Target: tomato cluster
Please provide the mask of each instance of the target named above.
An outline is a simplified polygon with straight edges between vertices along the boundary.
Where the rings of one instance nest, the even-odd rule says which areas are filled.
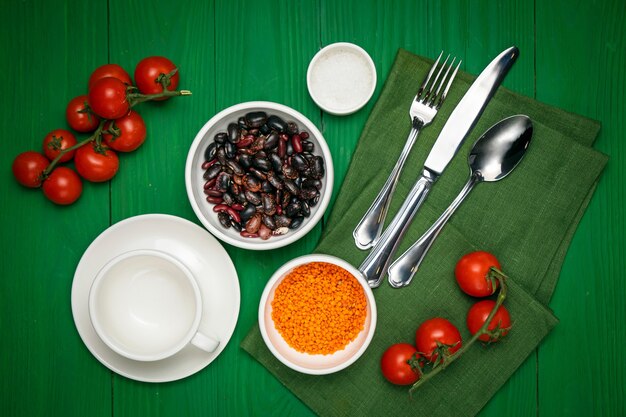
[[[392,344],[381,356],[381,369],[384,377],[390,382],[397,385],[408,385],[415,384],[422,377],[424,369],[433,369],[447,363],[450,359],[463,345],[462,337],[457,327],[446,318],[436,317],[422,322],[415,333],[415,345],[404,343]],[[500,274],[500,264],[493,254],[482,251],[476,251],[463,256],[458,262],[455,269],[455,276],[460,288],[467,294],[474,297],[489,297],[498,289],[498,280],[494,275],[493,267]],[[491,343],[499,340],[507,334],[511,326],[510,315],[504,306],[500,305],[486,329],[477,335],[489,317],[496,305],[496,301],[488,299],[477,302],[469,309],[466,321],[469,333],[484,342]]]
[[[147,131],[143,118],[131,108],[134,104],[150,100],[165,100],[174,95],[189,95],[188,91],[176,91],[179,81],[179,74],[175,65],[167,58],[157,56],[145,58],[138,63],[134,73],[135,85],[127,72],[118,64],[108,64],[98,67],[91,75],[88,82],[88,93],[72,98],[66,108],[66,120],[71,129],[80,133],[92,133],[89,137],[79,142],[72,131],[64,129],[56,129],[47,134],[43,141],[43,153],[32,151],[23,152],[14,159],[12,169],[15,178],[21,185],[31,188],[42,188],[45,196],[54,203],[62,205],[73,204],[80,196],[83,188],[81,178],[93,182],[105,182],[113,178],[119,170],[119,160],[117,152],[132,152],[144,143]],[[56,165],[73,160],[75,169]]]

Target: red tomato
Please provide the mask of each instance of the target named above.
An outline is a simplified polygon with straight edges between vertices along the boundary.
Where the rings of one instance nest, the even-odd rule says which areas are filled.
[[[100,121],[97,115],[94,114],[90,109],[88,105],[88,99],[87,95],[83,95],[76,97],[69,102],[66,111],[66,118],[70,127],[79,132],[93,132],[98,126]]]
[[[101,148],[103,153],[96,152],[95,143],[90,143],[77,149],[74,160],[76,169],[81,176],[89,181],[96,182],[102,182],[107,181],[114,177],[118,170],[119,166],[119,158],[115,152],[105,147]]]
[[[492,266],[501,269],[500,264],[494,255],[483,251],[477,251],[464,255],[458,262],[455,269],[455,277],[461,289],[470,296],[479,297],[485,297],[494,293],[498,287],[497,281],[493,281],[489,278],[488,274]]]
[[[61,166],[54,169],[48,177],[43,183],[43,191],[45,196],[54,203],[61,205],[69,205],[76,201],[80,196],[82,192],[82,183],[78,175],[70,168]]]
[[[116,78],[128,85],[132,85],[132,81],[129,75],[120,65],[116,64],[106,64],[101,66],[94,70],[89,79],[88,86],[89,91],[95,83],[97,81],[103,78],[110,77]]]
[[[507,335],[511,326],[511,321],[509,313],[504,306],[500,306],[496,312],[487,329],[492,334],[483,334],[479,336],[479,340],[486,342],[495,342]],[[467,319],[467,325],[468,329],[472,335],[476,334],[486,321],[489,315],[497,303],[492,300],[482,300],[473,305],[468,312]]]
[[[450,322],[443,318],[437,317],[424,321],[416,331],[416,346],[419,353],[431,362],[444,361],[446,354],[452,354],[462,347],[462,342],[459,330]],[[439,353],[443,353],[443,358],[439,359]]]
[[[12,171],[15,178],[21,185],[31,188],[36,188],[40,186],[42,181],[41,176],[42,172],[46,169],[49,164],[49,160],[43,155],[34,151],[28,151],[20,154],[14,159],[12,166]]]
[[[381,369],[384,377],[390,382],[397,385],[409,385],[415,383],[419,378],[419,374],[415,372],[409,363],[410,359],[417,361],[419,356],[415,347],[407,343],[399,343],[390,346],[384,353],[381,359]]]
[[[154,94],[161,93],[163,89],[160,79],[171,73],[176,67],[170,60],[164,57],[154,56],[145,58],[138,63],[135,70],[134,75],[136,85],[140,92],[144,94]],[[177,89],[179,81],[179,73],[177,72],[169,78],[168,90],[173,91]],[[170,97],[164,97],[157,100],[164,100]]]
[[[91,109],[99,116],[105,119],[117,119],[127,114],[130,109],[130,104],[127,98],[126,93],[127,86],[123,82],[116,78],[110,77],[106,77],[95,82],[88,94],[88,103]]]
[[[43,142],[43,150],[47,158],[51,161],[55,159],[59,155],[62,150],[72,147],[77,143],[75,136],[70,132],[63,129],[56,129],[47,134]],[[72,159],[75,151],[73,150],[64,154],[59,160],[59,162],[66,162]]]
[[[138,148],[144,141],[146,137],[146,126],[141,116],[136,112],[131,110],[128,114],[112,122],[113,128],[119,130],[119,136],[115,137],[110,134],[103,134],[103,138],[106,144],[111,148],[117,151],[124,152],[129,152]],[[104,129],[105,131],[111,128],[111,123],[107,123]]]

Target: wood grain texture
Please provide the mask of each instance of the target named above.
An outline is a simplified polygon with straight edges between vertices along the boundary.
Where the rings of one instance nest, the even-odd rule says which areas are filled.
[[[626,33],[624,29],[626,6],[623,2],[579,2],[574,8],[565,2],[537,3],[537,59],[538,65],[536,74],[538,99],[601,121],[602,128],[595,147],[611,157],[587,211],[570,246],[551,305],[561,322],[539,350],[539,408],[546,415],[592,415],[617,416],[626,414],[626,382],[625,378],[626,362],[620,352],[626,333],[622,325],[626,312],[622,298],[626,291],[626,282],[624,278],[626,245],[626,225],[624,221],[624,207],[625,154],[623,135],[624,130],[626,63]],[[557,386],[560,402],[553,401]],[[548,30],[551,25],[560,30]],[[590,29],[594,35],[585,34]]]
[[[40,150],[44,136],[54,128],[67,128],[64,115],[66,102],[85,91],[89,72],[106,58],[106,19],[89,23],[84,16],[106,15],[106,3],[102,1],[86,2],[70,6],[60,1],[25,1],[2,4],[6,25],[0,38],[0,60],[3,64],[2,100],[0,114],[4,150],[0,156],[3,169],[0,203],[2,215],[2,238],[0,242],[0,328],[2,335],[0,346],[0,414],[9,416],[65,415],[70,416],[109,416],[111,400],[110,373],[96,362],[83,344],[74,327],[70,305],[70,295],[73,273],[84,250],[95,236],[108,225],[108,184],[86,185],[82,199],[70,210],[55,206],[46,200],[40,190],[31,190],[21,187],[13,180],[10,169],[14,157],[25,150]]]
[[[5,152],[0,153],[4,173],[0,190],[1,229],[0,296],[0,376],[0,415],[12,416],[181,416],[312,415],[311,411],[238,346],[256,320],[259,297],[270,274],[288,259],[311,252],[324,229],[322,223],[300,241],[285,248],[266,252],[251,252],[224,245],[235,264],[240,280],[242,305],[236,330],[224,353],[206,369],[184,380],[163,384],[142,384],[111,373],[89,353],[74,328],[70,303],[71,282],[77,263],[90,242],[111,224],[134,215],[157,212],[177,215],[198,223],[186,198],[183,173],[187,150],[197,131],[213,114],[233,104],[251,100],[269,100],[289,105],[309,117],[322,131],[334,156],[336,197],[362,129],[399,47],[433,58],[443,49],[464,59],[463,68],[476,75],[501,49],[513,44],[520,46],[521,56],[504,82],[505,86],[531,97],[601,121],[603,128],[595,147],[612,157],[572,243],[551,305],[561,323],[480,413],[485,416],[626,415],[626,364],[619,348],[626,338],[624,308],[626,235],[624,183],[626,176],[624,133],[626,70],[626,7],[621,0],[563,2],[457,0],[379,1],[284,0],[184,1],[180,2],[103,0],[89,2],[26,0],[3,3],[5,29],[0,37],[0,58],[7,81],[1,84],[0,125],[5,135]],[[148,140],[137,152],[121,155],[120,173],[108,184],[85,184],[82,198],[70,208],[53,206],[38,192],[17,186],[8,169],[17,153],[39,148],[47,131],[65,127],[64,107],[71,98],[85,92],[89,72],[106,61],[121,64],[131,73],[139,59],[152,55],[167,55],[181,68],[181,88],[191,89],[194,95],[157,103],[143,103],[136,108],[148,125]],[[309,61],[322,46],[341,40],[362,45],[375,61],[379,80],[372,102],[355,114],[341,118],[321,112],[307,94],[305,75]]]

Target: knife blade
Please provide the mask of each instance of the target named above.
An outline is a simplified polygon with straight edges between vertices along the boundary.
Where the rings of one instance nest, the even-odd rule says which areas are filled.
[[[519,55],[518,47],[512,46],[502,52],[490,62],[472,84],[451,114],[439,135],[426,159],[422,173],[413,187],[397,214],[370,253],[365,259],[359,268],[371,287],[375,288],[380,285],[392,258],[413,217],[426,198],[432,186],[452,159],[480,117],[483,111],[498,87]]]

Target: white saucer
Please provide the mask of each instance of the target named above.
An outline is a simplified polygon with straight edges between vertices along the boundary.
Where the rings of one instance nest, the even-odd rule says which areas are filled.
[[[211,363],[224,349],[232,335],[236,325],[240,306],[240,294],[238,278],[233,264],[227,253],[214,237],[201,227],[185,219],[174,216],[161,214],[149,214],[129,218],[115,224],[107,229],[94,240],[82,256],[74,276],[71,299],[74,321],[82,340],[93,355],[112,371],[132,379],[147,382],[165,382],[184,378],[199,371]],[[90,321],[88,301],[91,285],[98,272],[110,259],[125,252],[138,249],[151,249],[163,251],[178,259],[192,271],[202,292],[204,315],[200,328],[202,332],[219,340],[220,344],[216,351],[208,353],[190,345],[172,357],[152,362],[135,361],[119,355],[112,350],[99,338]]]

